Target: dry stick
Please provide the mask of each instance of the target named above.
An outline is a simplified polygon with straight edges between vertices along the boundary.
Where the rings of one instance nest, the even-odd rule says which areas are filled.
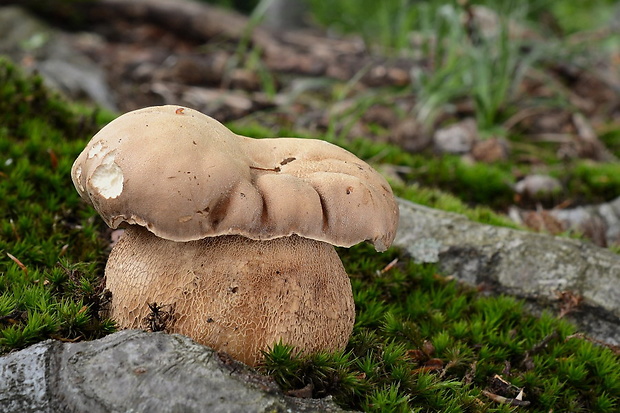
[[[398,263],[399,259],[397,258],[395,258],[382,269],[378,271],[377,271],[379,276],[389,271],[390,270]]]
[[[558,330],[556,330],[544,337],[541,341],[537,343],[529,350],[525,352],[521,365],[527,370],[531,370],[535,367],[531,356],[539,352],[545,348],[551,341],[559,336]]]
[[[13,261],[21,268],[27,278],[28,275],[28,270],[27,268],[21,261],[11,254],[7,252],[7,256]]]
[[[519,400],[516,398],[507,398],[490,392],[483,389],[482,393],[490,399],[496,402],[513,406],[526,406],[530,405],[530,401]]]

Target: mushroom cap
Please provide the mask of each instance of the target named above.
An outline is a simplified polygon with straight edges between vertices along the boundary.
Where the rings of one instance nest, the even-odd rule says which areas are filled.
[[[184,242],[222,235],[239,235],[256,240],[267,240],[296,234],[303,237],[346,247],[365,241],[371,241],[379,252],[387,249],[393,241],[398,221],[398,207],[388,182],[367,164],[346,150],[322,140],[291,138],[254,139],[235,134],[213,118],[191,109],[177,106],[161,106],[141,109],[124,114],[110,123],[94,136],[72,166],[72,180],[81,197],[92,204],[109,226],[115,228],[124,223],[141,225],[162,239]]]

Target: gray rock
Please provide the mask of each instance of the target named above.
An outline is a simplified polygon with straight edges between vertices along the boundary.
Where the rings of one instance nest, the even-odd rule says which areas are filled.
[[[548,199],[553,196],[558,194],[562,191],[562,186],[559,180],[550,176],[537,174],[533,174],[525,177],[515,184],[514,189],[518,194],[525,196],[532,200],[541,200]]]
[[[608,250],[582,241],[481,224],[469,220],[461,215],[424,207],[404,200],[399,200],[401,217],[395,245],[402,247],[415,259],[422,262],[436,262],[444,274],[453,276],[472,286],[484,285],[498,293],[505,293],[526,299],[536,311],[548,308],[557,310],[559,293],[568,292],[583,299],[582,304],[568,316],[586,333],[614,345],[620,344],[620,256]]]
[[[465,154],[470,152],[474,144],[478,138],[478,131],[476,121],[470,117],[461,121],[446,127],[437,130],[433,137],[433,141],[435,150],[440,153],[457,154]]]
[[[98,340],[78,343],[65,343],[49,340],[0,358],[0,413],[109,412],[309,412],[343,412],[331,400],[299,399],[284,396],[269,378],[258,374],[249,368],[190,340],[184,336],[145,332],[136,330],[126,330]]]
[[[89,57],[77,50],[73,42],[79,35],[71,36],[52,28],[42,21],[34,17],[19,7],[14,6],[0,7],[0,53],[7,56],[27,70],[41,74],[47,86],[62,92],[72,99],[88,99],[110,110],[116,110],[116,105],[107,84],[104,71],[92,61]]]
[[[258,8],[263,10],[263,19],[262,24],[274,30],[297,30],[309,27],[307,20],[309,19],[309,5],[307,1],[301,0],[262,0],[259,4]]]
[[[563,224],[565,228],[578,231],[589,235],[597,230],[601,233],[605,245],[620,245],[620,196],[610,202],[573,208],[559,209],[553,209],[548,211],[550,215],[556,218]]]

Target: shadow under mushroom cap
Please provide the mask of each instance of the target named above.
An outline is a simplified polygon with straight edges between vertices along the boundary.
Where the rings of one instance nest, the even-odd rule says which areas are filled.
[[[188,241],[222,235],[240,235],[256,240],[267,240],[295,234],[307,238],[347,247],[363,241],[371,241],[379,252],[388,248],[393,241],[398,221],[398,207],[388,183],[381,175],[360,159],[342,148],[320,140],[289,138],[255,139],[237,135],[215,120],[197,111],[177,106],[148,107],[127,113],[114,120],[93,137],[72,167],[72,180],[81,197],[93,205],[108,225],[115,229],[123,223],[142,225],[159,237],[174,241]]]

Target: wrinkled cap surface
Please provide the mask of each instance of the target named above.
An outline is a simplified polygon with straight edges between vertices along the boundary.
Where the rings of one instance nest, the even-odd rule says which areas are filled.
[[[257,240],[267,240],[296,234],[307,238],[347,247],[363,241],[371,241],[379,252],[387,249],[393,241],[398,221],[398,208],[390,187],[384,178],[367,164],[349,152],[325,141],[293,138],[254,139],[237,135],[215,120],[195,110],[178,106],[162,106],[145,108],[124,114],[110,123],[94,136],[76,160],[72,169],[72,180],[81,197],[92,204],[109,226],[115,228],[124,223],[141,225],[159,237],[174,241],[188,241],[222,235],[240,235]]]

